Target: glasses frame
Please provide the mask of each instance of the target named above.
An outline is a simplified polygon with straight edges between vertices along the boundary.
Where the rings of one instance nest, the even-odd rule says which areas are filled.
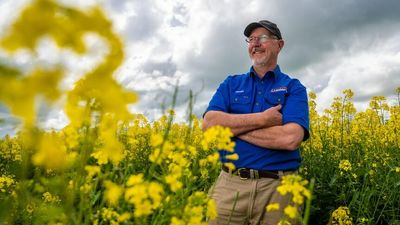
[[[258,41],[260,43],[264,43],[270,40],[279,40],[277,39],[279,38],[274,35],[263,34],[257,37],[249,37],[244,40],[249,44],[256,43]]]

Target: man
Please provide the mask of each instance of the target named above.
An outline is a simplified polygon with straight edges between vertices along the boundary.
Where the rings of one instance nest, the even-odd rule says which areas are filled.
[[[204,115],[203,130],[213,126],[218,125],[230,128],[234,135],[235,151],[240,157],[234,162],[236,169],[232,171],[224,166],[212,190],[211,196],[217,203],[218,218],[210,222],[210,224],[269,224],[277,224],[283,215],[282,208],[288,204],[288,197],[281,196],[276,190],[283,175],[295,173],[300,165],[301,159],[299,149],[300,144],[309,137],[309,127],[308,104],[306,89],[297,79],[293,79],[281,72],[277,62],[279,54],[284,45],[281,33],[276,24],[266,20],[251,23],[244,29],[244,34],[248,43],[248,53],[252,62],[252,66],[247,74],[229,76],[221,84],[212,98]],[[265,207],[271,203],[280,203],[282,210],[275,212],[266,212]],[[225,157],[228,153],[220,150],[221,162],[230,162]]]

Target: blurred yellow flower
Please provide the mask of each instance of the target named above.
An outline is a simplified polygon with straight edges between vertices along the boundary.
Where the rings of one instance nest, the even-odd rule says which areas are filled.
[[[285,215],[286,215],[290,218],[293,219],[297,217],[298,215],[298,209],[295,207],[291,205],[289,205],[285,207],[284,211]]]
[[[53,195],[49,192],[44,192],[46,193],[43,193],[42,197],[44,201],[44,202],[49,203],[57,203],[61,202],[60,198],[56,195]]]
[[[275,211],[279,210],[280,206],[280,204],[278,203],[269,203],[271,204],[267,205],[266,210],[268,212]]]
[[[223,150],[231,152],[233,152],[235,144],[232,140],[231,142],[231,137],[233,137],[233,133],[231,132],[229,128],[225,128],[220,126],[213,126],[205,131],[203,136],[202,145],[203,149],[207,150],[212,149],[219,150]]]
[[[304,197],[309,198],[311,198],[311,194],[309,190],[305,187],[308,183],[308,181],[303,179],[301,176],[294,174],[290,174],[292,175],[286,175],[282,177],[282,181],[280,186],[278,186],[277,191],[283,196],[289,193],[292,194],[292,201],[298,205],[302,205],[304,201]]]
[[[182,220],[181,220],[174,216],[175,217],[172,217],[170,225],[186,225],[186,223]]]
[[[229,160],[238,160],[239,159],[239,155],[236,153],[227,155],[226,156],[225,158]]]
[[[209,199],[207,203],[207,217],[212,220],[216,218],[217,216],[217,212],[216,203],[214,199]]]
[[[222,164],[230,170],[230,171],[234,171],[236,168],[236,167],[233,163],[230,162]]]
[[[33,155],[32,160],[33,164],[39,166],[43,166],[48,169],[60,170],[66,168],[68,161],[67,162],[68,155],[67,150],[62,141],[56,134],[52,133],[45,133],[40,139],[38,148],[37,152]]]
[[[128,178],[127,185],[128,186],[133,186],[137,184],[143,183],[144,181],[143,177],[145,176],[141,173],[136,175],[132,175]]]
[[[165,179],[166,183],[170,185],[170,187],[171,191],[175,192],[181,189],[183,185],[178,179],[179,179],[179,175],[168,175],[164,177],[166,178]]]
[[[89,178],[93,178],[95,176],[100,173],[101,169],[99,166],[95,166],[87,165],[86,164],[85,169],[88,174],[87,177]]]
[[[129,185],[125,189],[125,194],[124,198],[127,202],[132,204],[135,206],[134,217],[138,217],[150,215],[154,209],[160,207],[164,192],[162,185],[156,182],[144,182],[138,183],[141,179],[141,175],[134,177],[128,181]]]
[[[119,199],[122,194],[123,194],[124,188],[108,180],[107,180],[105,181],[104,182],[105,190],[104,194],[105,198],[109,204],[114,206],[117,205]]]

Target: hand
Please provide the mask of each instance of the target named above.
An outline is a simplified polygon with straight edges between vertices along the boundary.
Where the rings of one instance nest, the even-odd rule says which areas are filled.
[[[282,107],[280,104],[279,105],[272,107],[262,112],[262,116],[264,121],[265,127],[268,127],[282,125],[282,115],[280,111],[279,111]]]

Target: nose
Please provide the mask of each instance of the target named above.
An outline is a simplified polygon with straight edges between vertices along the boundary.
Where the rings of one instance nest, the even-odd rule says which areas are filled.
[[[251,46],[256,47],[260,46],[261,44],[258,38],[254,39],[250,44]]]

